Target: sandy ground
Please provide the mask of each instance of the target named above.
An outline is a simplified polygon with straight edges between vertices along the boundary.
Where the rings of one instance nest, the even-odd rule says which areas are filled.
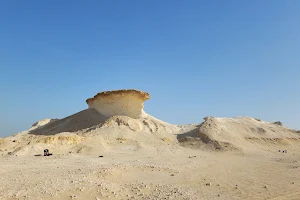
[[[120,148],[104,154],[93,155],[84,155],[73,153],[62,155],[54,155],[49,157],[39,156],[6,156],[0,157],[0,199],[112,199],[300,199],[300,156],[299,149],[296,145],[282,146],[269,146],[269,150],[260,150],[253,153],[205,151],[180,147],[169,147],[144,148],[134,152],[129,148]],[[288,153],[277,152],[281,148],[287,149]]]

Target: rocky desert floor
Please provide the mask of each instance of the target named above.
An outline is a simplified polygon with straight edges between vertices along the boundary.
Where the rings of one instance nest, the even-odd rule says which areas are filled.
[[[300,160],[299,145],[297,143],[288,145],[267,145],[263,149],[259,147],[246,153],[239,151],[221,152],[181,147],[177,145],[172,145],[167,148],[163,146],[136,148],[128,146],[117,147],[113,150],[102,154],[86,155],[74,153],[62,154],[55,154],[55,150],[51,150],[55,155],[49,157],[39,156],[20,156],[8,155],[0,157],[0,199],[6,200],[19,199],[89,199],[93,200],[104,199],[235,199],[300,199]],[[287,153],[277,152],[286,149]]]

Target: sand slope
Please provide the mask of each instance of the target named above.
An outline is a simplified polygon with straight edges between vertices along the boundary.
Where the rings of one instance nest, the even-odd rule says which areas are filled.
[[[63,132],[75,132],[83,129],[88,128],[101,123],[105,121],[108,118],[98,113],[96,110],[92,109],[87,109],[85,110],[84,110],[67,117],[60,120],[55,120],[52,122],[44,124],[44,125],[29,131],[29,134],[40,135],[52,135]]]

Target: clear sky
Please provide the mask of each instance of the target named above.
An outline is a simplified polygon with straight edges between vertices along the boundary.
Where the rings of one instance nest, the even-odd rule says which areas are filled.
[[[155,1],[138,0],[80,1],[68,1],[54,0],[48,1],[32,0],[22,1],[2,0],[0,7],[0,136],[6,136],[29,128],[35,122],[44,118],[62,118],[86,108],[85,100],[104,90],[133,88],[149,92],[152,98],[145,103],[146,112],[167,122],[180,124],[201,122],[203,117],[210,115],[224,117],[247,116],[255,117],[267,121],[280,121],[292,128],[300,128],[300,0],[255,0],[247,1],[233,0],[205,1],[197,0],[179,1],[173,0]]]

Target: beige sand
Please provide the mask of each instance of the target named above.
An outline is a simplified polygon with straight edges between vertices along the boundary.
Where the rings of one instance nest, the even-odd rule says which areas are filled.
[[[101,114],[92,108],[90,108],[60,120],[44,119],[34,124],[32,128],[9,137],[0,139],[0,199],[125,199],[296,199],[300,199],[300,136],[299,131],[289,129],[279,123],[271,123],[248,117],[224,118],[206,117],[202,123],[179,126],[166,123],[145,113],[141,118],[136,119],[126,116],[117,116],[109,117]],[[53,155],[48,157],[40,156],[47,147]]]

